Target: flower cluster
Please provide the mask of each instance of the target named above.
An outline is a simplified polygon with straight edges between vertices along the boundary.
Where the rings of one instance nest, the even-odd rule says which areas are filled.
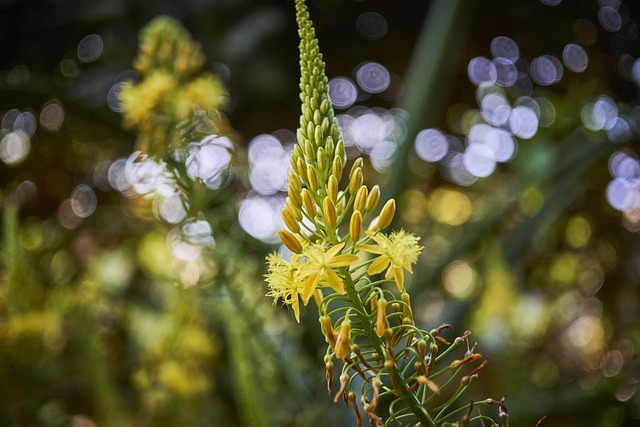
[[[394,218],[396,206],[393,198],[381,204],[379,186],[369,187],[363,183],[363,158],[356,159],[346,173],[347,160],[340,130],[329,100],[325,67],[304,0],[295,0],[300,40],[301,94],[302,108],[296,144],[291,155],[287,194],[281,217],[287,229],[278,231],[282,242],[292,253],[289,261],[276,252],[268,256],[266,280],[269,288],[268,296],[292,308],[296,318],[300,322],[300,300],[305,307],[313,297],[317,305],[320,324],[328,345],[325,362],[328,391],[332,394],[333,370],[338,360],[342,366],[335,401],[342,397],[346,405],[352,405],[358,425],[363,424],[360,408],[364,409],[371,425],[382,426],[392,420],[401,425],[417,425],[430,426],[467,424],[472,421],[494,421],[480,413],[472,414],[475,404],[498,404],[500,418],[504,426],[508,425],[506,408],[503,403],[490,399],[456,407],[452,405],[477,377],[485,362],[463,375],[462,371],[482,357],[468,341],[469,331],[450,343],[440,335],[450,324],[426,332],[416,326],[408,293],[405,289],[406,272],[411,274],[423,248],[419,244],[419,238],[403,230],[386,233]],[[442,361],[455,348],[465,343],[467,348],[463,356],[448,363]],[[377,407],[383,399],[391,404],[382,411]]]
[[[178,21],[166,16],[161,16],[149,23],[141,32],[139,52],[134,62],[134,68],[141,78],[140,83],[129,82],[122,87],[119,97],[125,125],[129,127],[136,127],[138,131],[138,150],[153,156],[162,157],[166,155],[167,147],[177,148],[181,143],[180,133],[175,126],[179,122],[191,120],[197,112],[202,111],[218,130],[227,128],[227,124],[217,111],[226,104],[227,94],[221,81],[211,73],[202,71],[205,60],[200,47]]]

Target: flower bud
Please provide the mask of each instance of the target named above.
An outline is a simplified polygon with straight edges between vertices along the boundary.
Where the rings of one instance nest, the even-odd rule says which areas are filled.
[[[387,302],[385,298],[380,298],[377,303],[377,310],[378,308],[376,323],[376,332],[378,336],[383,336],[387,328],[386,310]]]
[[[319,105],[317,100],[315,96],[309,99],[309,104],[312,110],[317,110],[319,109]],[[314,72],[318,73],[317,72],[316,69],[314,66]],[[319,52],[315,52],[316,54]]]
[[[318,125],[319,126],[315,126],[314,133],[313,132],[315,143],[318,146],[324,146],[324,132],[323,132],[321,127]]]
[[[301,157],[296,159],[296,170],[299,176],[304,180],[305,180],[306,176],[306,165],[303,158]]]
[[[299,209],[300,209],[302,202],[302,201],[300,193],[301,190],[295,188],[295,185],[291,185],[291,180],[288,186],[287,191],[288,197],[291,201],[292,205]]]
[[[315,125],[320,125],[321,121],[322,121],[322,117],[319,110],[314,110],[313,115],[313,121]]]
[[[278,233],[280,238],[285,246],[294,253],[298,254],[302,253],[303,249],[300,242],[293,234],[286,230],[278,230]]]
[[[349,231],[351,239],[355,242],[359,240],[362,234],[362,215],[359,210],[355,210],[352,215],[350,220]]]
[[[295,205],[290,197],[286,197],[285,202],[286,209],[293,215],[294,219],[298,222],[302,220],[302,215],[300,211],[300,207]]]
[[[336,146],[335,153],[336,156],[340,157],[343,161],[344,164],[345,155],[345,151],[344,144],[343,140],[339,140]]]
[[[374,185],[369,192],[367,197],[365,209],[365,212],[370,212],[374,211],[377,206],[378,203],[380,198],[380,189],[378,185]]]
[[[337,155],[335,155],[332,164],[331,173],[337,177],[341,177],[342,176],[343,166],[343,162],[341,157]]]
[[[358,190],[356,194],[353,209],[362,212],[366,211],[365,210],[368,191],[367,187],[363,184]]]
[[[282,218],[285,224],[292,232],[297,233],[300,231],[300,227],[294,216],[289,210],[287,207],[283,207],[281,211]]]
[[[311,121],[312,119],[312,115],[311,111],[307,105],[303,104],[301,109],[302,111],[302,116],[306,122]]]
[[[334,152],[335,146],[333,139],[330,135],[326,137],[325,144],[325,149],[327,153],[331,154]],[[325,130],[325,134],[327,133]]]
[[[306,169],[307,181],[308,185],[311,190],[311,191],[316,192],[318,189],[318,180],[315,168],[311,165],[307,165]]]
[[[353,172],[350,177],[349,188],[350,193],[355,194],[359,190],[362,185],[363,179],[362,169],[361,168],[357,168]]]
[[[323,147],[319,147],[317,150],[316,157],[316,161],[318,168],[319,171],[323,172],[326,170],[327,164],[327,158],[325,149]]]
[[[315,131],[315,125],[312,123],[314,122],[308,121],[306,127],[306,134],[309,139],[312,140],[314,139]],[[316,143],[317,145],[317,141],[313,141]]]
[[[331,348],[331,349],[335,351],[336,345],[336,334],[333,328],[331,319],[328,315],[324,315],[319,318],[322,327],[325,333],[325,337],[327,342]]]
[[[351,168],[349,175],[349,179],[351,180],[353,176],[353,175],[358,168],[362,169],[363,165],[363,161],[362,157],[358,157],[354,162]]]
[[[312,195],[306,187],[302,191],[302,205],[307,215],[310,219],[314,217],[316,213],[316,205]]]
[[[335,353],[337,358],[343,359],[348,356],[348,351],[350,347],[350,336],[349,338],[351,324],[349,320],[344,320],[341,324],[340,331],[337,338],[336,342],[336,346]]]
[[[395,214],[396,208],[395,199],[389,199],[380,212],[378,224],[378,229],[383,229],[389,226],[393,220]]]
[[[309,162],[313,161],[315,155],[313,145],[311,141],[307,140],[305,140],[304,145],[304,158]]]
[[[333,175],[330,175],[327,184],[327,194],[334,202],[337,200],[339,188],[338,190],[338,181],[335,175],[331,174]]]
[[[326,98],[324,98],[321,103],[319,109],[320,107],[320,111],[324,116],[329,110],[330,104]]]
[[[337,215],[336,207],[334,203],[329,196],[326,196],[323,201],[323,212],[326,224],[333,229],[336,225]]]
[[[302,147],[303,144],[306,139],[302,133],[303,132],[299,129],[298,128],[297,135],[297,139],[298,143],[293,146],[293,149],[292,156],[302,157],[303,154]]]

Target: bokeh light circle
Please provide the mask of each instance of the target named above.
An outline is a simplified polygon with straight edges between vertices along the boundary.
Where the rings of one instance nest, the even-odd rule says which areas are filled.
[[[357,18],[355,24],[357,32],[364,38],[370,40],[376,40],[381,38],[388,32],[388,25],[386,19],[381,14],[371,11],[360,14]]]
[[[77,53],[78,59],[82,62],[86,63],[94,61],[100,57],[102,53],[103,49],[103,42],[102,37],[96,34],[91,34],[83,38],[79,43],[77,49]]]
[[[390,83],[390,75],[388,70],[381,64],[374,62],[365,62],[358,67],[356,73],[356,79],[360,87],[366,92],[374,94],[382,92],[388,88]]]
[[[571,43],[566,45],[563,51],[562,57],[565,67],[571,71],[577,73],[582,72],[587,69],[588,63],[588,57],[586,51],[581,46]]]
[[[415,140],[415,148],[416,152],[421,159],[430,162],[435,162],[441,160],[447,153],[449,146],[446,136],[440,131],[436,129],[426,129],[419,132]]]
[[[356,85],[354,84],[352,80],[345,77],[335,77],[328,82],[328,91],[330,99],[334,107],[341,109],[351,107],[356,101],[358,93]]]

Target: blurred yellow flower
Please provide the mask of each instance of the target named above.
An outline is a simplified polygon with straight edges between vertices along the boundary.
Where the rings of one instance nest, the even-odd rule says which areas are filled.
[[[301,293],[304,304],[306,305],[318,286],[326,285],[330,287],[336,292],[341,294],[345,293],[343,281],[333,269],[339,267],[349,266],[359,261],[358,255],[349,254],[337,255],[343,248],[346,243],[343,242],[332,247],[325,252],[323,245],[310,246],[300,255],[306,258],[306,262],[300,265],[296,276],[300,282],[302,289]]]
[[[119,99],[125,121],[126,126],[142,125],[145,120],[150,120],[153,110],[164,105],[169,95],[176,87],[177,83],[174,77],[165,71],[154,71],[137,85],[127,84],[122,88],[119,95]]]
[[[403,268],[413,275],[411,264],[416,262],[423,247],[418,244],[419,238],[409,233],[405,233],[403,229],[397,232],[394,232],[388,237],[381,233],[375,233],[367,230],[367,235],[377,243],[377,245],[355,245],[356,249],[379,255],[369,266],[367,272],[370,275],[378,274],[386,270],[385,278],[394,280],[400,292],[404,289],[404,275]]]

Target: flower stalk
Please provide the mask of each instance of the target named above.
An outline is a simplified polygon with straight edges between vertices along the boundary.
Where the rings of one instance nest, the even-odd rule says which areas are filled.
[[[343,176],[348,162],[341,133],[328,97],[328,81],[314,29],[304,0],[296,0],[296,15],[300,38],[300,98],[302,103],[297,142],[291,156],[287,196],[281,217],[288,230],[280,230],[281,241],[293,253],[288,260],[276,253],[269,255],[267,279],[270,296],[293,309],[296,319],[300,321],[300,300],[306,307],[313,298],[317,305],[319,320],[328,345],[325,363],[328,390],[331,395],[334,368],[341,362],[340,386],[333,401],[342,397],[346,406],[352,405],[358,426],[363,422],[356,400],[358,395],[371,425],[385,425],[391,419],[402,425],[438,426],[461,411],[454,406],[480,369],[473,370],[457,382],[458,376],[481,356],[469,347],[467,332],[450,344],[439,334],[450,326],[445,324],[428,332],[416,326],[409,296],[405,289],[407,272],[410,276],[422,250],[418,237],[401,230],[387,234],[383,231],[392,224],[396,211],[395,199],[384,200],[378,215],[374,214],[380,202],[380,189],[377,185],[370,188],[364,183],[364,158],[354,159],[347,177]],[[465,341],[469,350],[460,358],[450,362],[442,358]],[[390,397],[391,404],[384,410],[377,407],[382,397]],[[506,426],[506,413],[500,406],[500,420]],[[454,384],[459,384],[457,390],[448,390]],[[388,412],[387,421],[381,414]],[[359,376],[363,381],[354,381]]]

